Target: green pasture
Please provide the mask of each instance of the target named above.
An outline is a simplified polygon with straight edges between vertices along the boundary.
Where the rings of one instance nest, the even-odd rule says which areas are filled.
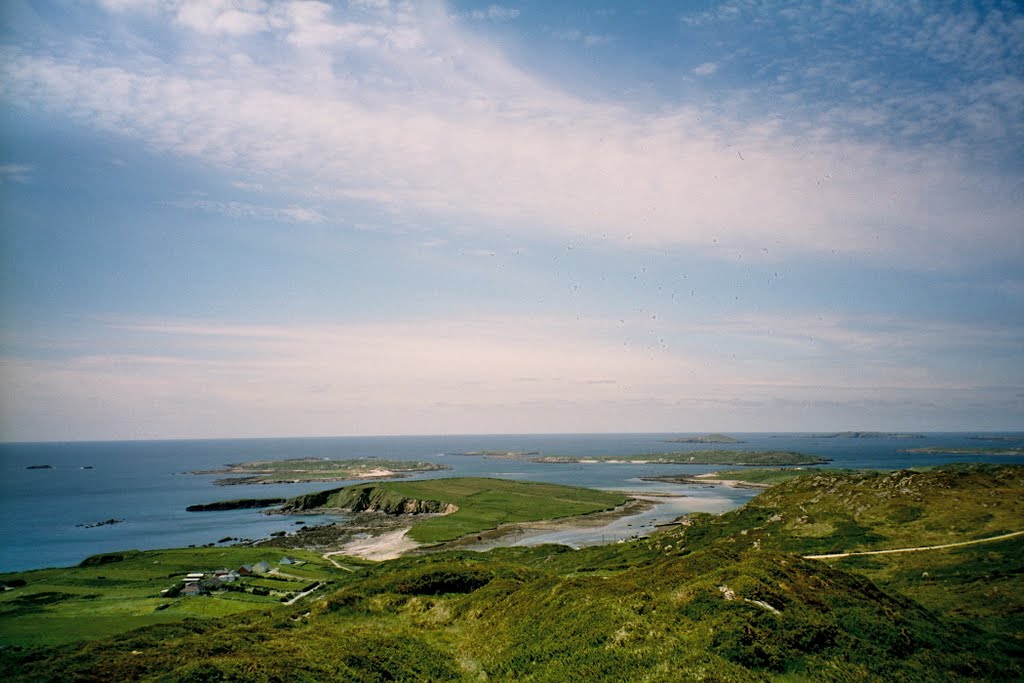
[[[624,494],[544,483],[482,478],[449,478],[419,481],[385,482],[377,485],[406,498],[437,501],[454,504],[459,510],[447,515],[427,518],[413,524],[408,536],[422,543],[437,543],[456,539],[466,535],[496,528],[502,524],[543,520],[581,515],[611,509],[626,502],[627,498]]]
[[[234,569],[266,559],[274,568],[285,553],[276,548],[185,548],[148,551],[128,551],[95,556],[122,559],[98,564],[86,560],[82,566],[1,574],[0,579],[6,584],[24,584],[0,593],[0,645],[52,644],[104,637],[142,626],[179,621],[187,617],[202,618],[219,617],[277,604],[282,594],[298,591],[313,580],[327,581],[349,575],[314,553],[302,550],[287,550],[289,557],[307,561],[302,567],[280,566],[280,571],[302,570],[301,579],[246,577],[237,583],[244,587],[260,586],[272,590],[268,596],[233,591],[201,596],[160,597],[160,592],[180,583],[189,572],[209,572],[223,568]]]

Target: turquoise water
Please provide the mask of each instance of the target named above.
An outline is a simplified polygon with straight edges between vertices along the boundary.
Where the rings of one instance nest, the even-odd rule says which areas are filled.
[[[452,455],[472,451],[538,451],[546,455],[626,455],[670,451],[682,452],[712,448],[790,450],[832,458],[832,467],[895,468],[951,462],[989,461],[1024,464],[1023,456],[922,455],[903,453],[903,449],[931,446],[952,447],[1021,446],[1024,434],[1016,441],[979,441],[966,434],[928,434],[919,439],[831,439],[792,434],[733,434],[746,442],[738,445],[666,444],[673,434],[622,434],[364,437],[123,442],[0,444],[0,571],[71,565],[92,554],[119,550],[202,545],[225,537],[262,538],[275,531],[295,531],[298,519],[311,524],[325,522],[323,516],[289,517],[266,515],[257,510],[188,513],[187,505],[241,497],[286,497],[342,485],[320,483],[223,487],[211,484],[219,475],[196,475],[189,472],[220,467],[227,463],[276,458],[319,457],[343,459],[361,457],[429,461],[449,465],[451,470],[424,474],[420,478],[451,476],[486,476],[557,483],[642,493],[659,492],[681,495],[640,517],[625,519],[599,530],[557,532],[541,540],[579,544],[616,540],[646,531],[683,513],[697,510],[720,512],[739,506],[756,492],[725,487],[674,485],[644,481],[640,478],[660,474],[696,474],[721,468],[694,465],[544,464],[487,457]],[[106,519],[124,520],[117,524],[86,528]],[[33,465],[50,465],[51,469],[25,469]]]

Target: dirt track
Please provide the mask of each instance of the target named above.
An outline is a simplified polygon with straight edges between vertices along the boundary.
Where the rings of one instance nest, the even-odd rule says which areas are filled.
[[[997,541],[1015,537],[1020,535],[1024,535],[1024,531],[1018,531],[987,538],[966,541],[948,544],[892,549],[869,551],[860,551],[841,553],[814,555],[805,555],[803,559],[830,559],[854,556],[888,554],[944,549]]]

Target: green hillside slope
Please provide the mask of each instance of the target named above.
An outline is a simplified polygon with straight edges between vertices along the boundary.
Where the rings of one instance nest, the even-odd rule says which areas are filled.
[[[451,552],[355,565],[331,578],[331,589],[302,602],[218,618],[158,625],[81,645],[0,650],[0,666],[7,680],[273,681],[861,681],[1020,680],[1024,675],[1020,646],[1020,539],[947,550],[820,561],[800,557],[812,550],[886,547],[922,536],[929,541],[980,537],[1007,529],[1019,511],[1023,467],[960,467],[921,473],[813,475],[771,488],[743,508],[721,516],[695,515],[684,526],[640,540],[572,551],[564,547],[502,548],[487,553]],[[963,589],[962,572],[1005,589],[1001,617],[982,604],[983,594]],[[911,595],[922,570],[911,562],[929,561],[930,589]]]

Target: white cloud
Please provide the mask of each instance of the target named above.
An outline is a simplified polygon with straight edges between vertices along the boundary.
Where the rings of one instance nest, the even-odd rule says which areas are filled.
[[[349,0],[349,5],[350,7],[380,10],[387,10],[390,6],[390,0]]]
[[[714,74],[718,68],[718,64],[711,62],[707,62],[701,64],[693,69],[693,73],[699,76],[708,76]]]
[[[184,209],[195,209],[217,213],[238,218],[254,218],[284,222],[307,223],[320,223],[326,220],[325,216],[317,210],[306,207],[292,206],[281,208],[260,206],[244,202],[231,201],[227,202],[196,199],[168,201],[166,205]]]
[[[858,116],[850,109],[834,112],[831,127],[782,127],[777,121],[709,114],[683,105],[653,113],[636,111],[625,104],[583,101],[525,74],[430,3],[353,17],[341,8],[315,2],[272,5],[219,2],[196,15],[193,23],[209,31],[244,31],[259,24],[226,12],[264,16],[271,32],[296,47],[296,52],[263,59],[258,41],[226,60],[216,52],[178,64],[147,62],[147,68],[111,67],[87,51],[65,60],[12,51],[2,65],[5,98],[15,104],[61,111],[91,126],[137,138],[157,150],[192,157],[242,175],[257,174],[301,204],[311,196],[320,201],[357,201],[406,222],[475,224],[479,228],[610,238],[625,245],[719,247],[849,251],[875,258],[933,264],[1022,252],[1021,200],[1013,178],[980,174],[943,149],[895,149],[844,139],[837,133],[844,117]],[[973,126],[993,125],[983,108],[972,113]],[[373,65],[368,69],[347,69],[348,62]]]
[[[472,10],[469,14],[470,18],[477,20],[506,21],[514,19],[520,15],[520,10],[493,4],[485,9],[478,9]]]
[[[588,34],[583,37],[583,44],[589,47],[609,44],[615,40],[611,35],[597,34]]]
[[[179,0],[175,19],[179,24],[203,33],[236,35],[237,36],[264,31],[270,28],[266,13],[268,5],[260,0]]]
[[[166,7],[170,4],[168,0],[98,0],[99,4],[108,11],[113,12],[124,12],[135,11],[152,12]]]
[[[2,164],[0,167],[0,185],[13,182],[22,184],[30,182],[34,168],[32,165],[22,164]]]

